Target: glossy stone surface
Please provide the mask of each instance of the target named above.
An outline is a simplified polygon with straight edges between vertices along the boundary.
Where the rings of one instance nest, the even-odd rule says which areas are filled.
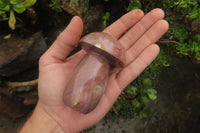
[[[83,49],[87,51],[87,50],[92,48],[95,51],[100,53],[101,55],[106,57],[109,61],[109,63],[113,64],[116,68],[116,66],[120,66],[122,67],[125,61],[125,57],[124,50],[120,43],[116,39],[112,37],[108,34],[103,32],[93,32],[82,38],[80,42],[82,45]]]
[[[84,58],[78,65],[75,69],[70,80],[69,80],[66,91],[64,93],[64,100],[65,104],[69,106],[75,110],[80,112],[83,113],[88,113],[94,109],[99,101],[102,95],[105,88],[107,79],[109,72],[110,67],[107,62],[105,58],[100,56],[96,53],[91,51],[90,50]]]
[[[108,76],[114,72],[120,72],[118,71],[112,71],[115,70],[119,70],[123,67],[125,59],[124,54],[124,50],[123,48],[118,41],[106,33],[100,32],[95,32],[90,34],[89,34],[82,38],[80,42],[82,46],[82,47],[87,53],[76,67],[72,74],[71,78],[68,82],[66,89],[64,93],[64,103],[68,106],[77,111],[86,114],[90,112],[96,107],[100,100],[104,92],[107,82]]]

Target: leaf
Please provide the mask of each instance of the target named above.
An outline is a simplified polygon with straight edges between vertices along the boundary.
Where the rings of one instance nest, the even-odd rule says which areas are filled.
[[[134,107],[139,108],[141,104],[140,103],[139,101],[135,99],[136,100],[132,100],[132,105],[133,103]]]
[[[140,9],[142,5],[141,4],[139,0],[135,0],[131,2],[130,2],[128,6],[127,11],[130,11],[136,9]]]
[[[148,96],[151,100],[155,100],[157,98],[156,93],[158,92],[154,89],[149,89],[147,90],[148,92]]]
[[[144,88],[151,88],[152,87],[152,83],[151,79],[147,78],[146,78],[144,79],[143,80],[143,84]]]
[[[15,30],[16,19],[14,13],[12,9],[10,12],[9,22],[8,20],[9,27],[13,30]]]
[[[7,16],[5,12],[6,11],[0,11],[0,16],[3,16],[1,17],[6,18]]]
[[[6,5],[10,4],[10,0],[0,0],[0,4],[5,4]]]
[[[14,4],[13,5],[21,3],[21,0],[10,0],[10,4]]]
[[[137,95],[138,91],[138,90],[135,86],[129,85],[128,85],[125,90],[126,93],[131,96]]]
[[[13,10],[18,13],[21,14],[22,13],[27,9],[24,7],[13,7]]]
[[[24,7],[28,7],[33,6],[36,2],[36,0],[26,0],[22,3]]]
[[[4,3],[2,3],[0,1],[0,9],[2,9],[6,7],[8,5]]]
[[[102,16],[103,20],[109,20],[110,16],[110,12],[107,12]]]
[[[148,97],[152,100],[154,100],[158,97],[153,93],[150,93],[149,95],[148,93]]]
[[[156,94],[158,92],[154,89],[148,89],[147,91],[148,93],[152,93]]]
[[[148,97],[144,96],[141,97],[142,102],[146,103],[150,101],[149,100]]]
[[[11,38],[11,34],[7,34],[9,35],[6,35],[2,38],[6,39],[6,40]]]
[[[10,5],[7,5],[3,8],[0,9],[7,12],[8,11],[10,11]]]

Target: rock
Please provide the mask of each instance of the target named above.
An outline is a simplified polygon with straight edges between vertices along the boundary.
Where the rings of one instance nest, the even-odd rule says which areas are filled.
[[[8,77],[17,74],[26,70],[31,67],[36,66],[41,55],[46,51],[47,47],[45,41],[40,32],[38,32],[28,38],[21,38],[18,36],[13,36],[9,39],[8,40],[4,40],[3,43],[0,44],[0,74],[1,76]]]
[[[195,33],[199,34],[200,32],[200,21],[193,21],[191,24],[191,30],[194,34]]]
[[[74,15],[82,16],[88,9],[89,7],[89,0],[62,0],[62,6],[63,10],[67,11],[69,14]]]
[[[19,99],[12,98],[5,96],[7,95],[0,94],[0,117],[3,118],[1,117],[6,118],[16,118],[20,117],[24,115],[30,111],[30,108],[26,107],[28,108],[25,107]]]
[[[102,16],[104,9],[105,8],[100,5],[97,6],[91,7],[85,14],[82,19],[83,19],[84,26],[84,30],[82,31],[84,31],[83,35],[87,34],[94,31],[101,31],[102,29],[102,27],[100,25],[101,20],[102,22],[101,18],[102,20]]]

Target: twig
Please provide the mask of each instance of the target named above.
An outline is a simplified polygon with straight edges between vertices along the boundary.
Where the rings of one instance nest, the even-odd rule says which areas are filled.
[[[157,42],[162,43],[174,43],[179,45],[183,45],[182,44],[176,41],[161,41],[163,40]]]
[[[33,80],[24,82],[8,82],[6,83],[8,86],[13,88],[16,87],[30,86],[36,85],[38,83],[38,79]]]
[[[124,92],[123,90],[121,93],[121,95],[122,97],[127,98],[127,96]]]
[[[0,23],[2,21],[6,21],[10,19],[8,18],[2,18],[4,19],[0,19]]]
[[[200,75],[198,75],[195,71],[195,75],[198,80],[200,80]]]
[[[114,106],[112,108],[116,115],[119,116],[119,114]]]

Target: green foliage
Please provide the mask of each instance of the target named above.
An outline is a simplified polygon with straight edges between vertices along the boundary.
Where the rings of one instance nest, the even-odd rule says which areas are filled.
[[[136,9],[140,9],[142,5],[141,4],[139,0],[133,0],[133,1],[129,3],[127,10],[128,11],[130,11]]]
[[[3,37],[3,39],[6,39],[4,40],[9,39],[11,38],[11,34],[9,34]]]
[[[13,31],[15,28],[16,19],[13,11],[13,10],[10,11],[10,16],[9,20],[8,24],[9,22],[9,26]]]
[[[187,18],[187,19],[194,20],[199,20],[200,18],[200,9],[199,2],[196,0],[176,0],[178,1],[170,0],[163,0],[162,3],[163,8],[167,10],[167,8],[171,8],[172,9],[168,10],[167,15],[168,16],[167,19],[169,18],[175,20],[176,22],[181,21]],[[170,22],[172,21],[168,21],[172,24],[174,24]]]
[[[188,34],[187,30],[182,26],[184,25],[179,25],[181,26],[177,26],[177,28],[172,29],[167,32],[170,33],[170,39],[172,40],[176,40],[181,43],[183,43],[187,40],[185,39],[188,39]]]
[[[155,89],[159,74],[160,74],[160,68],[164,66],[169,66],[169,62],[170,60],[168,55],[162,50],[158,56],[152,64],[145,69],[145,71],[130,84],[126,87],[122,94],[118,99],[115,105],[115,108],[119,115],[123,117],[130,118],[136,116],[143,117],[147,117],[148,115],[153,113],[152,109],[149,107],[148,106],[149,101],[154,100],[156,100],[157,96],[157,92],[156,89]]]
[[[163,4],[163,8],[165,8],[172,7],[170,8],[172,9],[168,10],[166,19],[170,24],[170,30],[167,32],[170,34],[170,38],[168,39],[176,41],[177,43],[172,46],[177,50],[177,54],[181,54],[183,55],[192,57],[198,60],[200,59],[199,57],[200,53],[199,51],[200,43],[198,39],[199,34],[195,34],[194,36],[189,36],[189,32],[190,32],[187,27],[189,26],[187,25],[191,25],[192,21],[200,21],[200,2],[196,0],[176,0],[178,1],[170,0],[164,0],[162,4]]]
[[[186,55],[192,55],[195,59],[200,60],[200,35],[198,34],[196,35],[195,35],[193,40],[189,40],[189,41],[188,43],[184,43],[180,45],[175,45],[178,52],[176,53]]]
[[[0,16],[4,18],[6,18],[8,15],[9,12],[9,19],[8,23],[10,28],[13,30],[15,29],[16,18],[15,17],[14,10],[17,13],[21,14],[22,13],[26,10],[26,8],[33,6],[36,2],[36,0],[22,0],[24,1],[20,0],[0,0]]]
[[[144,78],[138,85],[137,83],[135,87],[133,84],[131,84],[127,87],[126,87],[122,96],[120,96],[116,103],[116,109],[121,116],[126,117],[131,117],[136,116],[145,117],[149,114],[148,113],[152,112],[151,109],[146,106],[149,101],[151,100],[155,100],[157,91],[154,89],[153,88],[152,80],[148,78]],[[139,84],[140,84],[142,85],[140,86]]]
[[[51,9],[57,12],[62,12],[61,1],[62,0],[51,0],[51,3],[48,5],[52,8]]]
[[[165,66],[166,67],[170,66],[170,62],[169,64],[170,60],[170,57],[169,56],[165,51],[165,49],[161,49],[161,50],[158,56],[152,64],[151,63],[147,69],[154,70],[158,70],[158,68]]]
[[[195,36],[194,41],[192,41],[188,42],[192,44],[190,45],[191,47],[191,52],[194,53],[194,57],[198,60],[200,60],[200,35],[199,34]]]
[[[150,10],[157,7],[161,8],[165,11],[166,15],[165,19],[169,22],[170,26],[169,30],[167,34],[169,37],[167,41],[169,42],[176,42],[172,45],[176,50],[178,54],[186,55],[194,58],[200,61],[200,34],[194,33],[196,34],[191,34],[190,24],[194,21],[200,21],[200,1],[196,0],[155,0],[149,1],[145,0],[143,1],[135,0],[131,0],[127,9],[129,11],[133,9],[141,8],[141,7],[147,10]],[[160,68],[164,66],[169,66],[170,59],[167,54],[166,49],[161,49],[160,54],[152,64],[146,68],[144,72],[127,87],[117,101],[115,105],[115,108],[119,115],[125,117],[131,117],[135,116],[146,117],[149,113],[153,113],[150,107],[148,107],[148,103],[152,100],[156,100],[157,96],[156,84],[160,73]],[[148,2],[148,6],[143,5]],[[150,7],[151,9],[146,9]]]
[[[101,26],[104,30],[107,26],[107,22],[110,18],[110,12],[105,12],[107,13],[103,14],[102,18],[102,22]]]
[[[127,11],[138,8],[143,8],[147,10],[150,10],[154,8],[159,7],[165,11],[166,15],[165,19],[169,22],[170,26],[168,33],[167,31],[168,42],[176,42],[172,45],[176,50],[177,54],[181,54],[184,55],[189,56],[198,60],[200,60],[200,33],[191,33],[191,23],[194,21],[200,22],[200,1],[196,0],[152,0],[151,2],[146,0],[142,1],[136,0],[132,0],[129,4]],[[160,54],[153,63],[146,68],[144,72],[127,87],[117,101],[114,107],[120,116],[127,117],[132,117],[136,116],[145,117],[150,113],[154,112],[148,107],[148,103],[152,100],[156,100],[157,96],[156,84],[160,73],[160,68],[164,66],[166,67],[169,66],[170,58],[166,53],[168,52],[167,49],[161,49]],[[148,6],[142,4],[146,3],[149,2]],[[151,7],[151,9],[147,9],[147,7]],[[136,2],[141,3],[140,5]]]
[[[190,12],[185,16],[188,18],[193,19],[197,19],[195,20],[200,21],[200,8],[198,7],[200,7],[197,3],[197,5],[194,5],[193,10],[192,8],[191,12]]]

